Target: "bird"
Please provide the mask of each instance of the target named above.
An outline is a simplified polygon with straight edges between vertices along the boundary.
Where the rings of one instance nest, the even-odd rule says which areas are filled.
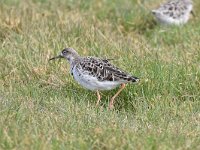
[[[191,13],[194,17],[195,16],[193,10],[192,12],[193,7],[193,3],[192,0],[170,0],[162,4],[156,9],[152,10],[152,12],[158,22],[165,25],[178,25],[176,26],[182,25],[188,22]]]
[[[70,66],[70,72],[74,79],[83,87],[92,91],[96,91],[97,95],[97,99],[96,106],[98,106],[100,102],[101,98],[100,92],[98,91],[110,90],[120,86],[119,90],[117,92],[111,99],[109,103],[109,109],[113,109],[114,107],[114,103],[115,99],[121,92],[125,87],[127,83],[134,82],[138,82],[140,78],[130,75],[130,74],[123,71],[117,67],[110,63],[110,59],[104,59],[96,57],[90,56],[82,57],[77,53],[75,49],[69,47],[64,49],[63,49],[59,55],[55,57],[49,59],[49,60],[53,60],[61,58],[64,58],[69,62]]]

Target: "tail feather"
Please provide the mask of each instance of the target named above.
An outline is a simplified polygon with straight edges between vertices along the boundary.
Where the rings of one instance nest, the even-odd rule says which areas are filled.
[[[128,81],[135,82],[139,82],[140,79],[136,77],[131,76],[131,77],[128,78]]]

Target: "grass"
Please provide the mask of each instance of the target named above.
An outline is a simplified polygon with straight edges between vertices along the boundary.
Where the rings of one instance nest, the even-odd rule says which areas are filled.
[[[98,1],[88,0],[69,1],[59,0],[55,1],[47,0],[1,0],[0,5],[0,124],[0,149],[200,149],[200,52],[199,48],[200,34],[200,25],[199,18],[200,2],[194,0],[196,18],[192,18],[188,24],[181,27],[163,27],[156,25],[149,10],[160,4],[158,0],[145,2],[133,0]],[[129,84],[116,100],[115,108],[112,112],[107,109],[110,97],[118,90],[102,92],[101,107],[95,108],[96,97],[95,93],[84,89],[77,84],[69,74],[69,66],[66,61],[47,62],[49,58],[57,54],[65,47],[74,47],[82,55],[90,55],[105,58],[114,58],[113,63],[141,79],[140,84]]]

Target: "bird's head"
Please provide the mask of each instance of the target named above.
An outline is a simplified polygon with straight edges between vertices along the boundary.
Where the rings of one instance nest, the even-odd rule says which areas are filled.
[[[73,60],[79,57],[78,53],[72,48],[66,48],[61,51],[60,55],[57,56],[50,59],[48,60],[52,60],[60,58],[66,58],[71,64],[73,61]]]

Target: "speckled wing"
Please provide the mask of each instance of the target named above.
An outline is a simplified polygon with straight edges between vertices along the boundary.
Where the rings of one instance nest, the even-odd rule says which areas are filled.
[[[102,59],[94,57],[84,57],[86,58],[82,58],[82,60],[76,65],[77,69],[79,69],[83,74],[87,74],[97,78],[100,81],[116,81],[124,83],[127,82],[136,82],[140,80],[136,77],[134,77],[127,73],[123,71],[122,71],[118,68],[113,65],[109,62],[109,59]]]

